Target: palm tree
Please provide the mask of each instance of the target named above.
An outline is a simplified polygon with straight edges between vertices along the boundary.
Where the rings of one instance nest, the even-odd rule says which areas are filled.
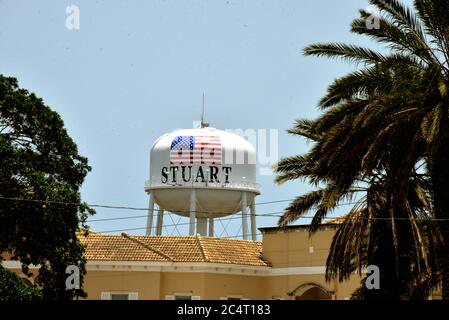
[[[361,182],[369,187],[376,186],[381,179],[385,197],[384,206],[376,209],[390,219],[388,224],[394,249],[396,273],[400,270],[399,258],[400,244],[398,219],[408,219],[409,229],[414,229],[414,243],[421,252],[424,236],[417,234],[416,211],[422,209],[410,207],[411,192],[417,185],[416,175],[425,174],[429,189],[426,195],[434,216],[439,221],[438,230],[445,244],[436,247],[437,255],[442,274],[443,299],[449,299],[449,215],[449,190],[446,186],[449,174],[449,0],[414,0],[414,11],[395,0],[370,0],[371,4],[377,7],[380,13],[378,28],[367,28],[367,19],[373,17],[371,13],[361,10],[361,16],[353,21],[350,31],[367,36],[388,47],[388,54],[357,46],[337,43],[312,45],[304,49],[306,55],[334,57],[361,64],[362,68],[337,80],[329,86],[328,91],[318,105],[326,112],[316,121],[310,122],[299,121],[291,132],[315,139],[316,143],[308,154],[281,160],[278,167],[279,176],[277,180],[280,184],[285,180],[307,177],[314,184],[326,183],[326,188],[298,199],[287,209],[281,224],[291,221],[300,210],[301,201],[311,201],[321,193],[326,196],[314,204],[320,203],[312,224],[319,222],[334,205],[349,195]],[[362,210],[370,210],[367,205]]]
[[[328,178],[329,173],[324,174],[327,159],[314,153],[330,135],[339,135],[337,131],[319,132],[319,123],[325,119],[329,120],[332,114],[326,114],[316,121],[299,121],[290,133],[308,138],[315,142],[315,147],[305,155],[289,157],[281,160],[276,167],[278,173],[277,182],[281,183],[288,180],[302,178],[323,187],[301,196],[293,201],[279,221],[281,227],[288,224],[310,210],[316,210],[310,226],[312,233],[318,228],[323,218],[342,202],[358,198],[352,210],[346,215],[335,236],[328,256],[326,276],[327,281],[336,276],[341,281],[348,279],[355,270],[362,271],[363,266],[373,264],[379,266],[382,272],[382,285],[380,291],[365,291],[365,298],[372,299],[425,298],[437,282],[437,267],[434,262],[434,252],[441,242],[433,225],[428,218],[433,210],[428,200],[429,180],[428,176],[420,173],[415,169],[411,175],[410,186],[404,205],[405,211],[389,207],[393,196],[388,191],[390,164],[396,162],[394,156],[402,154],[393,148],[384,148],[384,160],[369,174],[362,170],[347,189],[340,182]],[[353,153],[347,155],[347,161],[354,157]]]

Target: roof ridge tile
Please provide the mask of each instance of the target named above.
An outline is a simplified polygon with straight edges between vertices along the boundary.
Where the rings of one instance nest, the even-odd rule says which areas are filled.
[[[175,261],[172,257],[161,251],[148,245],[137,239],[125,233],[122,233],[121,235],[126,238],[142,246],[147,249],[152,251],[161,256],[172,262],[176,262]]]
[[[200,249],[201,252],[205,262],[210,262],[210,260],[207,254],[204,246],[201,240],[203,238],[198,234],[196,237],[198,245],[199,245]]]

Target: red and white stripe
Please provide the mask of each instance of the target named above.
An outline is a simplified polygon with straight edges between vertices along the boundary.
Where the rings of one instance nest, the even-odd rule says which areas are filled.
[[[220,138],[216,136],[195,136],[194,150],[171,150],[170,155],[170,160],[172,164],[214,164],[221,165],[222,161],[222,151]]]

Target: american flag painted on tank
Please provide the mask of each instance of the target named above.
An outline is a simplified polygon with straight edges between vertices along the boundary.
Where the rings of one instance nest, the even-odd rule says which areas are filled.
[[[171,143],[170,152],[170,164],[211,164],[222,165],[222,151],[220,137],[216,136],[176,136]]]

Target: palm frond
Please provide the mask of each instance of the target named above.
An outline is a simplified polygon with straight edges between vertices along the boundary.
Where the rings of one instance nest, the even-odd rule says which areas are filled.
[[[446,73],[449,66],[449,35],[447,31],[447,21],[449,21],[449,3],[445,0],[414,0],[414,7],[416,12],[424,27],[425,32],[432,38],[428,41],[436,46],[436,50],[439,51],[446,60],[443,64],[446,68]]]
[[[365,63],[372,64],[380,61],[384,58],[380,53],[367,48],[351,45],[339,43],[332,43],[330,44],[314,44],[304,48],[303,53],[307,56],[315,56],[319,57],[323,56],[331,58],[340,58],[347,61],[351,62],[360,63]]]
[[[395,53],[407,53],[418,58],[419,61],[425,64],[432,64],[439,63],[435,59],[430,49],[418,38],[402,30],[392,22],[382,17],[379,18],[379,28],[374,28],[370,29],[366,27],[366,22],[372,14],[362,10],[360,12],[361,18],[353,20],[351,27],[351,31],[355,33],[368,36],[381,43],[383,43],[390,47]]]
[[[315,127],[315,121],[313,121],[305,119],[299,119],[297,120],[296,120],[292,129],[287,130],[288,133],[294,135],[298,135],[304,137],[313,141],[317,141],[320,137],[318,133],[316,132]]]
[[[426,40],[422,25],[418,17],[414,14],[412,10],[405,5],[400,2],[396,0],[370,0],[370,3],[389,15],[397,25],[412,34],[423,43],[426,43]]]
[[[274,167],[274,171],[278,174],[275,179],[275,183],[282,184],[289,180],[293,180],[306,177],[313,173],[313,164],[309,160],[308,156],[298,155],[296,156],[286,157],[280,160]]]
[[[316,190],[295,198],[285,210],[283,214],[280,218],[278,222],[278,227],[284,227],[301,217],[304,214],[310,210],[319,203],[322,199],[324,192],[321,188],[320,190]]]

